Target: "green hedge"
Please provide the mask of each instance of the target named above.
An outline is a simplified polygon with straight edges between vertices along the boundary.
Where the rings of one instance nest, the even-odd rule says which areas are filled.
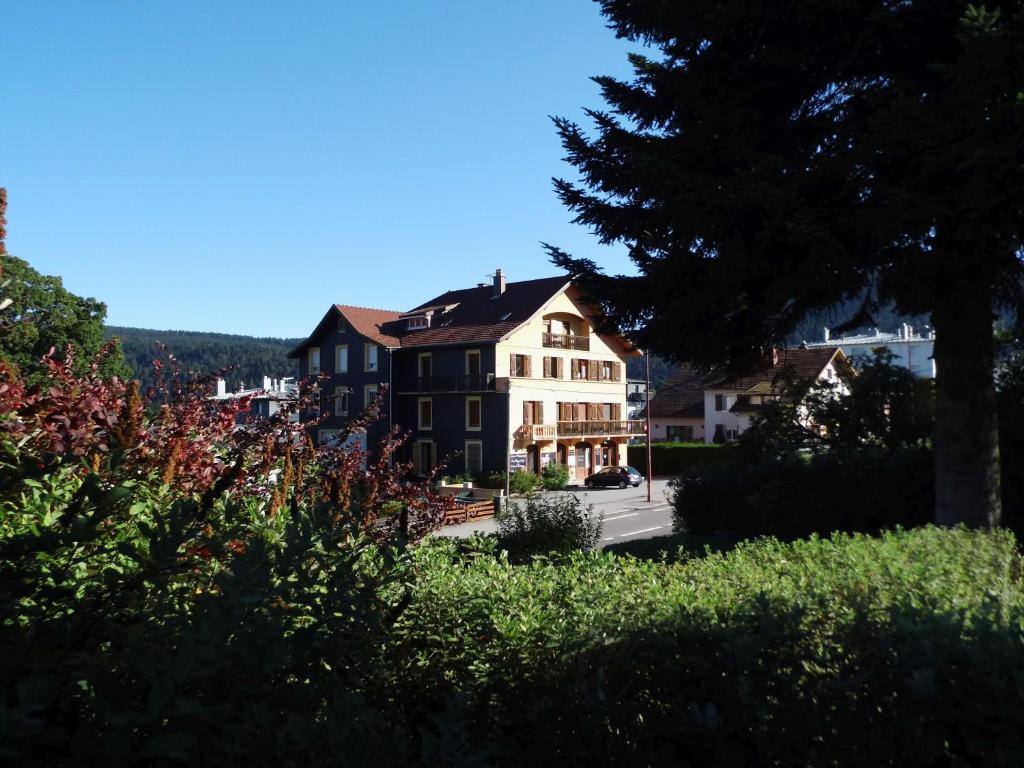
[[[722,464],[731,462],[736,454],[731,446],[699,443],[672,443],[653,443],[651,447],[652,471],[653,476],[679,474],[697,466]],[[627,449],[628,464],[638,469],[643,474],[647,473],[646,445],[629,445]]]
[[[493,543],[439,542],[420,548],[409,607],[391,630],[379,664],[381,689],[397,716],[422,728],[421,759],[433,764],[542,765],[1020,765],[1024,759],[1021,714],[1024,703],[1024,602],[1019,578],[1020,560],[1012,534],[926,528],[876,537],[840,535],[785,544],[774,540],[741,543],[733,551],[669,565],[600,553],[581,553],[551,564],[540,559],[519,567],[495,557]]]

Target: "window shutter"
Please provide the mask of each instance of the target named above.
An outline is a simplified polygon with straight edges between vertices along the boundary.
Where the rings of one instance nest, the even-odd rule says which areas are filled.
[[[543,401],[537,401],[536,404],[537,409],[536,416],[536,423],[540,424],[544,424],[543,407]]]
[[[558,379],[564,378],[564,358],[559,357],[554,359],[556,366],[556,372],[555,374]]]
[[[532,377],[532,357],[528,355],[524,355],[524,377]]]
[[[621,403],[612,403],[612,420],[621,420]]]
[[[575,403],[575,410],[576,414],[575,419],[577,421],[586,421],[586,405],[583,403]]]
[[[546,355],[543,359],[543,374],[545,378],[546,378],[551,376],[551,368],[552,358]]]
[[[587,367],[588,373],[588,380],[595,381],[599,381],[599,361],[590,360]]]
[[[622,364],[618,362],[614,362],[612,366],[612,372],[613,380],[617,381],[621,381]]]
[[[510,358],[510,369],[509,367],[510,376],[517,376],[516,367],[516,355],[511,353]]]
[[[581,368],[579,359],[574,358],[571,360],[572,372],[572,379],[579,379],[581,376]]]
[[[523,424],[527,425],[531,423],[532,412],[531,401],[524,401],[523,406]]]

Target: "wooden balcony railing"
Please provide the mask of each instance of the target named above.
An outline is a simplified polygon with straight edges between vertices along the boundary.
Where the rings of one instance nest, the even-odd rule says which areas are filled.
[[[520,439],[531,440],[553,440],[567,438],[624,436],[637,436],[645,434],[645,422],[641,420],[602,420],[598,421],[560,421],[555,424],[524,424],[516,430],[515,436]]]
[[[439,377],[418,377],[413,380],[411,391],[420,393],[431,392],[468,392],[495,391],[495,377],[493,373],[485,374],[468,374]]]
[[[547,348],[590,351],[589,336],[581,335],[558,334],[550,333],[542,333],[542,346]]]
[[[516,430],[516,437],[521,439],[532,440],[554,440],[557,436],[557,428],[555,424],[525,424]]]
[[[596,421],[558,421],[557,426],[558,437],[623,436],[643,435],[645,431],[645,422],[641,420],[600,420]]]

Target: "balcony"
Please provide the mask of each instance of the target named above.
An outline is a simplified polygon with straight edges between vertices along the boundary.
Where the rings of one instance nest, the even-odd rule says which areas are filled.
[[[451,376],[433,377],[419,377],[412,380],[412,388],[403,390],[417,393],[440,392],[480,392],[495,391],[495,377],[493,373],[467,374]]]
[[[542,335],[542,345],[546,348],[588,351],[590,350],[589,336],[581,335],[557,334],[544,332]]]
[[[553,424],[524,424],[516,430],[515,435],[516,438],[528,440],[553,440],[557,438],[557,427]]]
[[[598,421],[558,421],[557,426],[558,438],[573,437],[639,436],[645,434],[645,420],[600,420]]]

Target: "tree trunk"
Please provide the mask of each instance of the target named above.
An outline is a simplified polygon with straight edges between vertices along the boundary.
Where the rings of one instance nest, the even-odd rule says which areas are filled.
[[[971,527],[989,527],[999,525],[1001,517],[1001,498],[998,429],[993,371],[992,299],[985,292],[960,294],[932,314],[936,334],[934,352],[936,367],[936,417],[934,431],[935,500],[935,522],[941,525],[964,523]]]

